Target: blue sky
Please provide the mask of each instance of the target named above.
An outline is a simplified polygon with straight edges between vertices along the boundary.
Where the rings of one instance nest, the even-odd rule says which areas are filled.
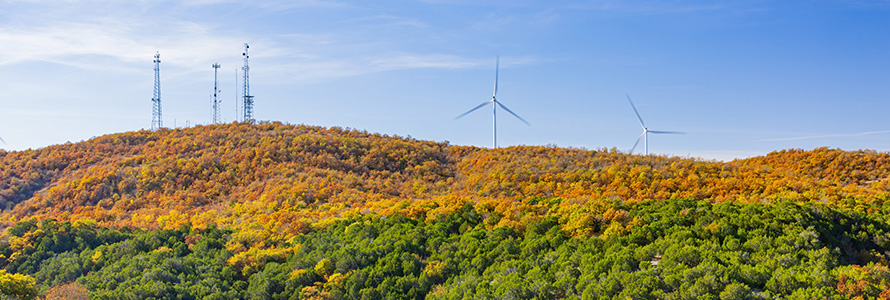
[[[496,56],[501,55],[498,100],[531,123],[531,127],[502,112],[498,114],[498,145],[542,145],[629,150],[642,129],[624,95],[629,93],[650,129],[687,132],[683,135],[650,135],[650,153],[724,160],[765,154],[776,149],[828,147],[890,151],[890,51],[890,0],[814,1],[519,1],[422,0],[382,1],[242,1],[208,0],[162,1],[0,0],[0,136],[7,142],[0,149],[19,150],[88,139],[94,136],[150,128],[154,52],[160,51],[164,125],[168,127],[210,123],[214,62],[219,62],[223,120],[235,121],[235,70],[240,68],[244,42],[251,43],[251,91],[255,98],[255,118],[297,124],[347,127],[462,145],[491,146],[491,110],[479,110],[455,122],[454,117],[491,98]]]

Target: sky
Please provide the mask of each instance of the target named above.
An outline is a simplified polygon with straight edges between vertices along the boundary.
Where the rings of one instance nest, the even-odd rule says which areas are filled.
[[[490,105],[456,120],[457,116],[492,98],[496,59],[500,57],[497,100],[531,124],[527,125],[502,110],[498,112],[498,146],[537,145],[629,151],[643,131],[626,97],[630,96],[649,130],[686,132],[680,135],[649,135],[649,153],[720,160],[757,156],[784,149],[822,147],[890,151],[890,7],[889,0],[618,1],[439,0],[357,1],[313,0],[266,1],[186,0],[176,1],[0,0],[0,139],[0,149],[15,151],[85,140],[101,135],[151,128],[154,75],[153,55],[159,51],[163,124],[171,128],[212,123],[213,63],[218,63],[222,120],[235,122],[244,44],[250,44],[250,87],[256,120],[348,128],[462,145],[492,147],[492,117]],[[643,152],[642,142],[633,153]]]

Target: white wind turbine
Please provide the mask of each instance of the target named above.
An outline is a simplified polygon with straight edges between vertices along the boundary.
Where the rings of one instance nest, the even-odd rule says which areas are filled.
[[[642,138],[644,142],[645,155],[648,155],[648,133],[657,134],[686,134],[683,132],[667,131],[663,131],[649,130],[645,125],[640,115],[634,105],[628,93],[627,98],[635,113],[638,119],[643,130],[642,134],[638,138],[629,153],[633,153],[634,150]]]
[[[500,102],[497,100],[496,96],[498,88],[499,56],[496,62],[496,73],[493,96],[492,95],[492,100],[487,101],[464,113],[454,118],[456,120],[466,115],[487,105],[492,104],[493,108],[493,147],[497,149],[497,123],[496,112],[498,107],[500,107],[506,111],[514,116],[521,121],[530,126],[530,123],[525,120],[510,110]]]

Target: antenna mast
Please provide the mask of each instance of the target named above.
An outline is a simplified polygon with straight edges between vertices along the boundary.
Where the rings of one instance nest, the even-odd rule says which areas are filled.
[[[242,67],[243,73],[243,77],[244,83],[242,92],[243,96],[243,122],[249,123],[253,123],[254,116],[253,115],[253,97],[250,93],[249,88],[249,67],[248,63],[249,55],[248,51],[250,46],[245,42],[245,49],[243,53],[244,61],[244,66]]]
[[[213,124],[219,124],[220,122],[219,103],[221,102],[218,98],[219,91],[218,86],[218,70],[220,67],[220,63],[215,63],[211,66],[214,68],[214,81],[213,104]]]
[[[153,62],[154,62],[154,92],[152,100],[153,106],[153,112],[151,129],[153,130],[163,128],[162,122],[160,90],[160,81],[159,72],[160,57],[159,52],[156,52]]]

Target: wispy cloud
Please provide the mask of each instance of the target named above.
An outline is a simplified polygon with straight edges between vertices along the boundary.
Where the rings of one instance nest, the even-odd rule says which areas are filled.
[[[227,22],[214,22],[201,12],[207,9],[194,7],[238,3],[260,9],[276,10],[311,6],[338,7],[346,5],[335,1],[312,0],[292,1],[266,1],[248,2],[227,0],[187,0],[182,2],[146,1],[136,1],[123,5],[92,0],[7,0],[2,2],[19,8],[26,17],[8,11],[0,13],[0,17],[7,17],[7,22],[0,34],[0,42],[7,47],[0,54],[0,65],[34,61],[44,61],[86,68],[102,68],[102,65],[111,64],[113,69],[120,69],[130,63],[142,63],[158,49],[170,61],[187,67],[194,66],[206,67],[207,62],[232,53],[238,58],[240,44],[246,41],[264,44],[264,53],[268,55],[282,55],[291,51],[278,48],[274,41],[251,39],[252,35]]]
[[[796,137],[784,138],[768,139],[758,140],[758,142],[786,141],[804,140],[815,139],[833,138],[844,137],[853,137],[869,135],[884,134],[890,134],[890,130],[883,131],[875,131],[865,132],[846,134],[841,134],[819,135],[808,136]]]
[[[6,51],[0,52],[0,65],[4,65],[35,61],[49,62],[83,69],[117,73],[142,71],[154,52],[159,50],[162,55],[162,62],[170,62],[185,72],[199,69],[203,70],[214,60],[225,56],[237,57],[243,38],[229,37],[214,34],[212,28],[205,25],[189,22],[176,22],[166,23],[167,30],[162,34],[154,35],[149,33],[145,27],[133,22],[106,21],[102,23],[94,24],[63,22],[37,28],[21,28],[0,32],[0,43],[8,45]],[[266,50],[274,53],[275,48]]]
[[[343,23],[352,24],[372,24],[378,26],[405,27],[424,28],[428,28],[429,24],[414,18],[408,18],[391,15],[376,15],[374,16],[370,16],[351,19],[343,21]]]
[[[262,34],[259,40],[248,29],[223,23],[213,23],[200,13],[188,14],[203,10],[203,6],[225,5],[243,2],[228,0],[187,0],[183,2],[164,2],[138,1],[133,5],[105,5],[95,0],[14,0],[2,2],[28,6],[24,11],[41,13],[35,20],[19,17],[0,31],[0,43],[7,46],[0,54],[0,66],[32,62],[48,62],[82,69],[114,73],[145,72],[155,52],[159,50],[166,79],[186,77],[198,72],[206,72],[215,61],[233,67],[240,64],[241,45],[245,42],[251,43],[251,67],[279,80],[313,80],[346,77],[369,73],[411,69],[463,69],[492,65],[491,61],[425,50],[405,48],[401,42],[371,37],[374,31],[364,32],[330,30],[310,33],[295,30],[277,35]],[[395,15],[379,14],[367,17],[346,19],[347,23],[360,23],[369,25],[351,27],[395,30],[426,31],[430,25],[417,19]],[[260,10],[285,9],[300,7],[327,7],[342,8],[350,6],[338,1],[305,0],[301,1],[263,1],[247,4]],[[541,59],[522,56],[502,59],[502,67],[541,63]],[[101,7],[102,15],[90,11],[94,7]],[[63,4],[64,9],[55,8],[53,4]],[[355,49],[362,49],[362,55],[355,55]],[[0,17],[11,14],[0,12]]]
[[[690,153],[687,157],[695,157],[706,160],[713,160],[727,162],[738,159],[743,159],[752,157],[765,155],[767,152],[756,151],[736,150],[706,150],[702,151],[695,151],[694,153]]]
[[[462,69],[465,68],[471,68],[479,65],[479,62],[452,55],[439,54],[423,55],[413,55],[408,54],[391,57],[377,58],[371,60],[369,66],[381,70],[394,70],[420,68]]]
[[[484,60],[444,54],[396,54],[392,55],[381,55],[361,57],[342,58],[316,57],[308,59],[302,59],[272,66],[261,66],[259,71],[274,74],[279,83],[294,82],[314,82],[346,77],[356,76],[375,73],[415,69],[464,69],[484,67],[493,67],[493,60]],[[534,61],[534,60],[526,58],[519,62]]]
[[[263,66],[261,71],[277,74],[282,83],[290,81],[299,82],[321,81],[338,78],[383,72],[419,69],[440,69],[449,70],[483,68],[494,68],[494,58],[479,59],[445,54],[397,54],[335,59],[331,58],[320,58],[303,60],[272,66]],[[546,60],[530,56],[512,56],[508,57],[501,57],[500,64],[501,68],[517,67],[541,63]]]
[[[722,3],[715,4],[711,3],[680,2],[672,1],[661,1],[657,0],[647,1],[636,1],[632,2],[628,1],[604,0],[598,1],[586,1],[567,4],[566,7],[575,10],[607,11],[637,15],[654,15],[695,13],[696,12],[718,10],[726,8],[726,4]]]

